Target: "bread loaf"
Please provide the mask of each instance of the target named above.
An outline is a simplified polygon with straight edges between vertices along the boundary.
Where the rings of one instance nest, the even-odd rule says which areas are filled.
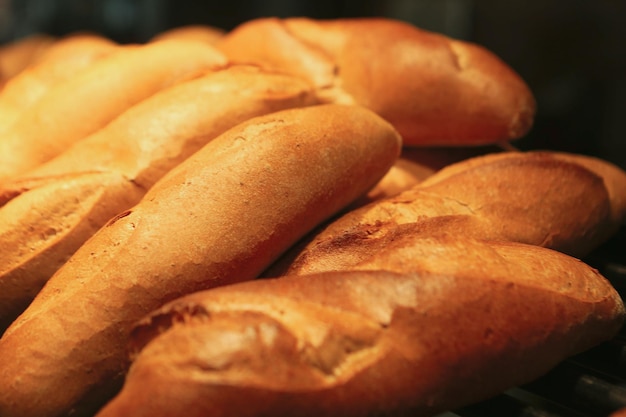
[[[249,120],[225,132],[161,178],[135,207],[118,215],[83,245],[51,279],[25,311],[6,331],[0,341],[0,416],[33,416],[87,415],[114,391],[129,364],[125,352],[130,326],[144,315],[168,301],[194,291],[254,278],[292,244],[318,224],[363,193],[382,177],[398,156],[401,144],[400,136],[389,124],[369,110],[355,106],[323,105],[282,111]]]
[[[389,239],[398,225],[415,223],[415,228],[425,235],[444,231],[478,239],[512,241],[547,247],[578,257],[584,256],[614,233],[626,217],[626,210],[617,211],[616,201],[622,201],[626,193],[626,173],[605,161],[593,160],[607,169],[592,171],[574,160],[591,160],[583,156],[564,156],[560,153],[537,152],[506,152],[470,158],[444,168],[412,188],[394,197],[376,201],[347,213],[312,235],[295,247],[267,272],[267,276],[311,273],[324,270],[349,269],[362,256],[371,256],[369,245],[379,245],[373,241]],[[612,184],[612,192],[608,191],[606,184]]]
[[[316,86],[321,98],[329,102],[355,103],[368,107],[392,123],[401,134],[406,145],[488,144],[515,139],[524,135],[532,125],[535,111],[534,97],[524,81],[509,66],[483,47],[420,29],[408,23],[384,18],[352,18],[328,20],[316,20],[304,18],[260,18],[245,22],[226,34],[216,45],[233,61],[258,62],[301,76]]]
[[[128,45],[100,60],[71,79],[52,88],[34,105],[17,119],[0,141],[0,182],[19,175],[56,156],[73,143],[101,128],[132,105],[139,102],[160,90],[208,70],[220,68],[226,65],[226,59],[212,47],[195,42],[166,41],[143,45]]]
[[[426,237],[416,250],[403,257],[402,272],[378,270],[330,272],[305,276],[252,281],[201,292],[175,300],[147,316],[134,328],[131,349],[134,359],[122,392],[96,416],[238,416],[430,416],[496,395],[506,389],[535,379],[564,359],[610,338],[620,329],[625,310],[618,294],[598,272],[572,257],[548,249],[516,243],[485,243],[458,236]]]
[[[56,40],[43,52],[37,60],[28,67],[8,80],[4,87],[0,92],[0,132],[6,131],[15,120],[56,84],[64,81],[76,75],[76,73],[87,67],[100,58],[114,51],[118,47],[113,41],[101,36],[84,33],[80,33]]]
[[[0,254],[0,333],[21,313],[53,273],[94,233],[115,215],[134,206],[149,188],[168,171],[227,129],[250,118],[283,109],[314,104],[314,96],[309,86],[297,78],[265,71],[249,66],[231,66],[163,90],[130,108],[101,130],[78,142],[61,154],[17,180],[0,187],[0,217],[0,240],[5,248]]]

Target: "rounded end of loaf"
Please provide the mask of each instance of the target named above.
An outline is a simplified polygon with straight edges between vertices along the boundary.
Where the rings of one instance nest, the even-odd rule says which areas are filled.
[[[406,145],[485,145],[517,139],[525,135],[533,125],[536,108],[534,96],[526,83],[512,68],[493,53],[480,45],[454,39],[401,22],[379,19],[363,19],[322,23],[321,28],[333,25],[347,32],[345,43],[337,55],[341,85],[357,102],[369,107],[391,122],[403,136]]]
[[[616,231],[622,225],[626,225],[626,171],[611,162],[598,158],[586,155],[552,151],[551,153],[556,158],[574,163],[583,167],[601,177],[607,190],[611,204],[612,219],[614,223],[612,230]]]
[[[504,152],[475,157],[443,168],[436,174],[424,180],[422,186],[434,186],[466,171],[489,165],[505,167],[525,164],[547,168],[544,175],[538,179],[544,183],[553,182],[553,186],[544,190],[544,202],[555,201],[537,212],[542,213],[548,212],[550,206],[560,199],[560,210],[554,210],[553,221],[549,222],[553,228],[553,237],[561,237],[544,242],[546,246],[550,244],[556,244],[553,248],[577,257],[584,257],[611,237],[626,222],[626,172],[610,162],[585,155],[561,152],[536,150],[525,152]],[[537,197],[540,187],[529,187],[527,195]],[[518,175],[527,181],[531,172],[521,169]],[[571,209],[571,215],[563,215]],[[553,227],[561,222],[560,228]],[[558,194],[550,190],[559,190]],[[589,210],[595,205],[596,210]],[[505,177],[503,172],[499,177]]]
[[[255,52],[257,60],[271,55],[270,62],[307,75],[321,90],[334,92],[328,100],[350,100],[373,110],[391,122],[404,138],[405,145],[485,145],[517,139],[525,135],[533,125],[536,108],[534,96],[525,81],[506,63],[493,53],[480,45],[453,39],[440,34],[424,30],[402,21],[380,18],[364,18],[325,20],[291,18],[280,21],[264,19],[256,21],[259,28],[272,28],[278,48],[287,43],[293,44],[288,52],[307,57],[306,64],[275,60],[280,51]],[[255,32],[255,21],[251,21],[239,35],[236,31],[229,42],[233,45],[228,49],[246,48],[236,41],[240,35],[243,42]]]

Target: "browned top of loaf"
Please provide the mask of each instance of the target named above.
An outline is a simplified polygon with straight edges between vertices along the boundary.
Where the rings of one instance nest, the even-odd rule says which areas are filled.
[[[450,260],[458,269],[448,273],[367,271],[318,274],[305,277],[285,277],[275,280],[260,280],[199,293],[175,301],[154,312],[135,329],[134,351],[139,353],[127,379],[127,386],[111,409],[130,411],[145,407],[153,414],[161,407],[174,415],[182,410],[198,417],[211,408],[211,415],[307,415],[354,416],[416,406],[415,415],[431,415],[440,410],[475,401],[539,375],[565,357],[612,336],[621,323],[624,309],[616,292],[595,270],[572,258],[547,249],[509,243],[496,246],[462,239],[433,239],[430,244],[458,255]],[[250,400],[243,403],[231,399],[237,392]],[[148,398],[162,398],[154,408]],[[476,262],[476,253],[485,261]]]
[[[381,18],[360,18],[328,20],[261,18],[244,23],[226,35],[217,45],[231,60],[260,61],[304,77],[318,87],[322,96],[328,101],[355,102],[370,108],[391,122],[403,136],[406,144],[440,144],[461,143],[484,144],[513,139],[523,136],[532,126],[535,109],[534,98],[524,81],[509,66],[483,47],[420,29],[405,22]]]
[[[462,236],[470,236],[481,239],[514,241],[553,248],[577,256],[583,256],[602,242],[619,227],[624,217],[612,215],[612,201],[623,201],[624,185],[616,175],[615,182],[621,184],[620,197],[612,200],[599,170],[591,171],[571,158],[564,158],[548,152],[511,152],[472,158],[447,167],[410,189],[397,196],[376,201],[346,214],[328,225],[320,232],[311,238],[306,247],[292,251],[292,256],[297,257],[290,271],[325,262],[326,257],[333,257],[331,246],[335,250],[348,242],[376,239],[393,230],[397,225],[415,223],[421,233],[447,231]]]
[[[108,125],[69,147],[61,154],[25,174],[22,179],[48,176],[71,172],[82,172],[92,170],[117,171],[148,190],[162,175],[197,151],[205,144],[227,129],[252,117],[292,107],[300,107],[315,104],[310,86],[301,79],[247,65],[231,65],[227,67],[207,71],[198,77],[162,90],[125,111]]]
[[[564,176],[571,177],[567,182],[582,181],[583,169],[600,179],[606,191],[610,207],[612,228],[617,227],[626,220],[626,171],[608,161],[586,155],[552,151],[537,151],[521,154],[516,152],[492,153],[471,158],[459,163],[453,164],[443,167],[437,174],[426,179],[420,186],[428,186],[458,174],[470,168],[495,162],[504,163],[509,160],[513,163],[521,158],[534,158],[548,162],[557,163],[561,161],[565,167],[569,164],[571,173]],[[585,205],[589,205],[593,200],[593,195],[589,194]],[[562,190],[557,193],[558,188],[554,188],[555,194],[564,194]],[[520,178],[520,181],[525,181],[525,178]]]
[[[27,109],[3,135],[3,139],[0,143],[0,177],[4,180],[15,177],[53,158],[70,146],[105,126],[131,106],[170,86],[196,76],[205,71],[224,67],[227,63],[225,57],[211,46],[195,42],[169,40],[141,45],[126,45],[77,73],[76,76],[54,86],[32,106]]]

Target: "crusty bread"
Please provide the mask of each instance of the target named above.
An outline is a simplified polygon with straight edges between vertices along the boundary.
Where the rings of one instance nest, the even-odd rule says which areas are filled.
[[[134,206],[147,190],[167,172],[225,130],[252,117],[284,109],[314,104],[314,96],[309,85],[297,78],[265,71],[249,66],[231,66],[163,90],[132,107],[102,129],[77,143],[58,156],[20,178],[0,187],[0,217],[0,239],[6,249],[0,252],[0,333],[22,312],[48,279],[71,255],[87,239],[115,215]]]
[[[49,278],[69,257],[74,251],[118,211],[119,207],[131,207],[139,201],[145,191],[116,171],[104,172],[91,171],[57,177],[50,181],[38,185],[34,192],[25,193],[0,209],[0,240],[4,248],[0,253],[0,334],[22,312]]]
[[[227,63],[223,55],[209,45],[196,42],[164,41],[143,45],[127,45],[101,59],[65,82],[59,84],[50,90],[26,112],[22,114],[0,140],[0,181],[19,175],[56,156],[73,143],[101,128],[132,105],[141,101],[162,89],[211,69],[223,68]]]
[[[198,150],[210,140],[227,129],[252,117],[285,109],[316,104],[313,92],[308,84],[294,77],[247,65],[228,65],[163,90],[130,108],[104,128],[76,143],[54,159],[26,173],[22,178],[41,178],[72,172],[95,170],[116,170],[145,189],[149,189],[163,174]]]
[[[299,416],[429,416],[492,396],[506,389],[535,379],[564,359],[611,338],[620,329],[625,311],[618,293],[597,271],[576,259],[549,249],[513,243],[485,243],[458,236],[427,237],[415,249],[400,256],[405,265],[392,271],[378,270],[330,272],[304,276],[252,281],[201,292],[174,301],[150,314],[134,328],[131,349],[134,359],[121,393],[97,415],[101,417],[126,416]],[[387,259],[394,259],[394,251],[389,250]],[[424,256],[429,266],[424,269]]]
[[[599,225],[599,233],[606,235],[598,240],[603,241],[607,236],[613,234],[626,220],[626,171],[611,162],[591,156],[554,151],[534,151],[530,154],[571,165],[576,171],[581,168],[597,178],[602,184],[607,194],[609,206],[609,220]],[[513,161],[521,156],[513,152],[499,155],[493,154],[488,154],[468,160],[463,164],[452,164],[445,167],[435,176],[430,177],[421,185],[428,186],[438,181],[443,180],[471,167],[498,161],[505,164],[507,159],[512,158]],[[569,210],[574,211],[581,219],[585,216],[583,207],[593,204],[593,194],[574,199],[573,194],[569,197],[574,205]],[[555,176],[552,190],[554,194],[568,194],[568,191],[559,189],[567,184],[571,187],[578,174],[565,174],[561,180],[562,184],[558,184],[559,178]],[[598,241],[591,240],[588,244],[588,249],[583,245],[580,252],[573,254],[581,256],[597,245]],[[583,181],[580,186],[580,194],[584,193]],[[546,211],[547,208],[538,211]]]
[[[382,177],[399,155],[402,140],[391,125],[369,110],[355,106],[322,105],[282,111],[251,119],[225,132],[161,178],[135,207],[118,215],[83,245],[51,279],[25,311],[6,331],[0,341],[0,416],[39,417],[63,415],[71,411],[73,416],[86,415],[110,395],[128,365],[125,350],[129,329],[136,320],[171,299],[198,290],[254,278],[284,251],[315,226],[363,193]]]
[[[285,70],[310,80],[318,89],[320,96],[328,102],[356,103],[370,108],[392,123],[401,134],[406,145],[487,144],[519,138],[529,130],[533,123],[535,108],[533,95],[523,80],[508,66],[492,53],[479,46],[420,29],[408,23],[384,18],[360,18],[325,20],[316,20],[304,18],[260,18],[245,22],[226,34],[216,45],[233,61],[258,62]]]
[[[513,241],[547,247],[579,257],[586,255],[613,234],[626,218],[626,210],[619,213],[612,209],[613,201],[623,201],[626,190],[626,175],[616,167],[603,170],[615,174],[607,183],[622,184],[614,187],[612,198],[598,169],[594,172],[560,153],[546,152],[504,152],[467,159],[444,168],[410,189],[394,197],[378,200],[343,215],[301,242],[265,273],[269,276],[306,273],[331,269],[349,269],[358,253],[362,251],[367,255],[369,249],[362,249],[368,242],[388,238],[398,225],[413,223],[424,234],[446,231],[457,235],[489,240]],[[595,160],[597,164],[611,165],[607,162]],[[579,155],[577,159],[587,158]]]
[[[51,88],[56,84],[68,79],[100,58],[114,51],[117,45],[107,38],[93,34],[85,33],[79,33],[60,38],[47,47],[37,60],[7,81],[4,87],[0,92],[0,132],[7,130],[20,114],[31,106]]]

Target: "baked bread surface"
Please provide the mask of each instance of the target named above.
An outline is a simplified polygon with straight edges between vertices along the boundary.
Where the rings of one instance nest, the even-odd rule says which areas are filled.
[[[197,293],[174,301],[149,315],[134,328],[131,352],[135,358],[122,391],[97,416],[133,415],[246,416],[349,416],[394,415],[428,416],[492,396],[510,387],[535,379],[563,359],[609,338],[621,327],[624,311],[619,295],[599,273],[576,259],[548,249],[513,243],[488,243],[456,237],[430,237],[420,245],[433,253],[432,269],[411,268],[411,260],[426,254],[413,250],[402,268],[331,272],[248,282]]]

